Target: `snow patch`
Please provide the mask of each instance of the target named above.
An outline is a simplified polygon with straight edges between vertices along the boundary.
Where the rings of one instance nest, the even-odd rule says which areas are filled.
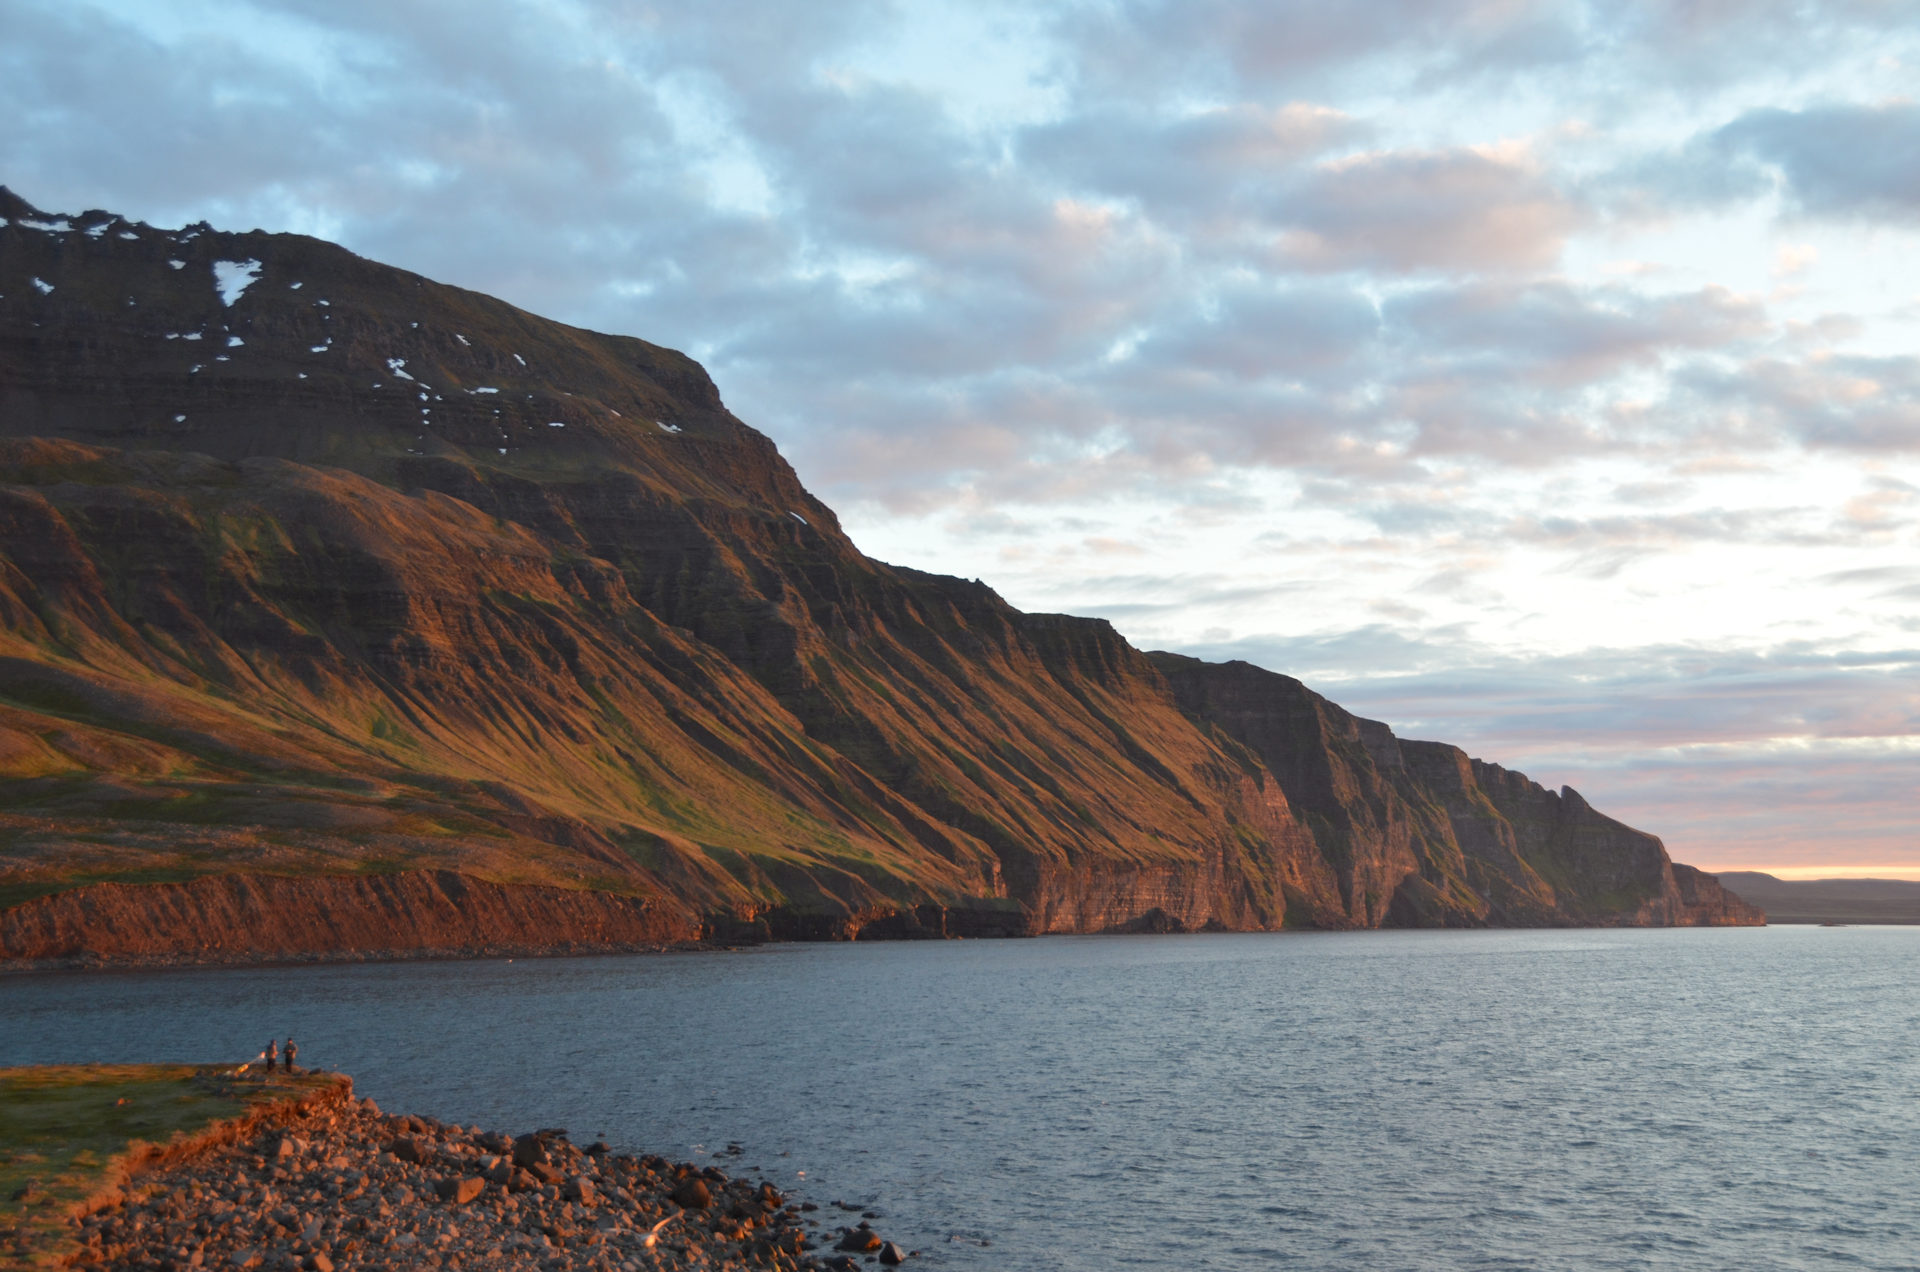
[[[44,295],[49,294],[55,289],[53,285],[48,283],[36,276],[32,278],[32,285]]]
[[[402,379],[413,380],[412,376],[404,370],[407,360],[399,358],[388,358],[387,364],[391,372]]]
[[[303,286],[303,281],[294,281],[289,286],[289,290],[300,290]]]
[[[662,420],[655,420],[656,425],[664,431],[674,434],[681,433],[683,430],[681,426]]]
[[[101,223],[85,231],[88,237],[96,239],[103,237],[110,226],[110,223]]]
[[[317,306],[330,306],[330,300],[322,298],[316,301]]]
[[[244,346],[244,340],[240,337],[236,335],[229,335],[228,342],[228,348]]]
[[[183,269],[186,263],[184,260],[174,259],[170,259],[166,262],[170,267],[176,270]]]
[[[792,517],[797,521],[804,526],[810,525],[806,518],[796,511],[789,511],[788,515]]]
[[[72,227],[70,221],[66,218],[57,218],[45,220],[30,218],[20,218],[17,223],[26,228],[50,232],[65,232],[70,231]]]
[[[177,423],[185,422],[187,417],[183,414],[176,414],[173,421]]]
[[[564,428],[565,426],[564,422],[558,421],[549,421],[548,426],[552,428]]]
[[[212,264],[217,287],[224,305],[232,306],[258,277],[261,269],[261,262],[253,258],[242,261],[217,260]]]
[[[131,231],[122,230],[117,237],[126,241],[138,241],[139,235]]]
[[[471,347],[470,343],[464,335],[455,332],[455,338],[464,346]]]
[[[497,449],[501,455],[507,455],[507,448],[501,447]]]
[[[183,333],[180,338],[187,340],[196,341],[202,338],[203,333],[196,332],[190,333]]]
[[[297,374],[298,378],[303,380],[309,377],[308,376],[307,373],[301,372]]]
[[[527,363],[523,357],[517,353],[513,355],[517,362],[519,362],[522,367],[526,367]]]
[[[486,386],[478,386],[469,390],[470,393],[479,394],[497,394],[501,391],[496,387]]]
[[[317,354],[327,352],[330,347],[330,342],[326,344],[315,345],[310,347],[310,353]]]

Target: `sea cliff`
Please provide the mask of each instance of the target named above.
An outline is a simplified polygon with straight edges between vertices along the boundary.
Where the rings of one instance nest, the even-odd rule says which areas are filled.
[[[1271,671],[1139,652],[1100,619],[1020,613],[982,584],[891,566],[861,554],[765,437],[733,417],[699,364],[659,345],[564,326],[300,236],[159,229],[102,212],[55,217],[0,189],[0,958],[288,957],[513,948],[628,947],[689,939],[850,938],[1399,925],[1753,923],[1760,914],[1582,800],[1437,743],[1404,741]]]

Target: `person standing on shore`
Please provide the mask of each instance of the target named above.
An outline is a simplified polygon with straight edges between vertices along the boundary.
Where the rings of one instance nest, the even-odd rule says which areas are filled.
[[[291,1074],[296,1073],[295,1061],[297,1053],[297,1045],[290,1035],[286,1040],[284,1049],[285,1065],[286,1073]]]
[[[274,1072],[277,1059],[277,1041],[270,1039],[265,1050],[265,1063],[266,1071],[269,1075]]]

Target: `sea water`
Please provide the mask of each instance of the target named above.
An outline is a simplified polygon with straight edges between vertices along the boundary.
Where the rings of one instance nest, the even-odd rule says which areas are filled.
[[[303,1062],[343,1070],[384,1107],[515,1132],[553,1126],[631,1150],[717,1161],[732,1172],[752,1167],[833,1220],[836,1201],[881,1214],[874,1226],[934,1269],[1691,1269],[1920,1268],[1920,928],[1428,932],[1110,937],[912,944],[792,945],[703,954],[132,973],[36,974],[0,978],[0,1063],[245,1059],[272,1037],[296,1036]]]

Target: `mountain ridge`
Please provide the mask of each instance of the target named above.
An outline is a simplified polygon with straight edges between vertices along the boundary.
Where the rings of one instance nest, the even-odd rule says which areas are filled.
[[[300,236],[159,230],[102,212],[51,217],[0,187],[0,776],[0,903],[71,909],[94,884],[243,875],[346,879],[377,873],[453,871],[490,884],[597,891],[646,899],[671,938],[1597,922],[1756,922],[1758,911],[1673,868],[1658,840],[1441,744],[1403,742],[1277,673],[1136,651],[1104,620],[1017,612],[984,585],[884,564],[863,556],[765,437],[733,417],[698,363],[649,342],[573,329]]]
[[[1755,903],[1766,906],[1770,922],[1793,924],[1920,924],[1920,881],[1892,878],[1837,878],[1786,880],[1760,871],[1724,871],[1721,876],[1735,880],[1744,893],[1750,893]]]

